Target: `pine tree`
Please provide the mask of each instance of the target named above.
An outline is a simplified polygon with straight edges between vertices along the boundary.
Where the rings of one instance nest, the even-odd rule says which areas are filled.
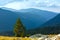
[[[14,33],[16,37],[23,37],[26,29],[25,28],[22,23],[20,19],[21,18],[18,18],[16,23],[14,27]]]

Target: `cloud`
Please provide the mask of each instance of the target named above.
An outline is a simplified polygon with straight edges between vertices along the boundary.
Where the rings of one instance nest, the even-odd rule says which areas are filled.
[[[5,7],[15,9],[17,10],[22,9],[28,8],[32,6],[30,5],[26,2],[12,2],[14,3],[10,3],[6,5],[3,6]]]
[[[19,3],[25,3],[25,6],[27,4],[31,6],[43,7],[55,6],[53,5],[58,6],[60,6],[60,2],[59,2],[55,0],[24,0],[21,2]],[[8,4],[10,4],[9,2]],[[18,1],[19,1],[20,0],[18,0]],[[14,2],[13,1],[13,3],[14,3]],[[17,3],[17,2],[16,1],[16,3]]]
[[[48,10],[52,10],[52,9],[55,11],[57,11],[53,9],[54,7],[56,9],[60,8],[60,0],[21,0],[23,1],[16,0],[18,1],[15,0],[15,1],[7,4],[2,7],[5,7],[15,9],[17,10],[29,8],[37,8],[42,9],[42,8],[46,9],[47,7]],[[59,11],[60,11],[60,10],[59,9]]]
[[[24,1],[22,0],[0,0],[0,6],[2,6],[8,3],[10,3],[14,1]]]
[[[12,2],[12,0],[0,0],[0,6],[2,6],[8,3],[8,2]]]

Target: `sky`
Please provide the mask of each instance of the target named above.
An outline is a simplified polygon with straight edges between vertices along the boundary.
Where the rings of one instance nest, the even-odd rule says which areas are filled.
[[[17,10],[30,8],[35,8],[45,10],[56,12],[59,12],[60,14],[60,0],[0,0],[0,7],[12,8],[13,9]]]

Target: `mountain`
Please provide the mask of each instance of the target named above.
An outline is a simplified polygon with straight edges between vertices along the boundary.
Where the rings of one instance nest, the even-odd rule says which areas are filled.
[[[13,30],[11,29],[13,28],[12,25],[13,27],[15,23],[17,18],[18,18],[18,15],[14,12],[7,10],[1,9],[0,7],[0,32],[3,31]]]
[[[33,9],[33,8],[30,8],[30,9],[23,9],[19,11],[18,9],[16,12],[11,10],[3,9],[2,8],[0,9],[0,17],[1,19],[0,19],[0,30],[5,31],[5,30],[12,30],[17,18],[19,17],[19,16],[24,26],[25,26],[27,29],[34,29],[34,28],[38,28],[40,25],[44,24],[46,22],[49,20],[53,18],[58,14],[53,12],[49,12],[49,11],[39,10],[39,9]],[[24,10],[23,12],[22,10]],[[26,11],[25,11],[26,10]],[[4,29],[4,30],[3,30]]]
[[[60,34],[60,14],[59,14],[52,19],[43,24],[39,27],[35,29],[29,30],[28,34],[29,33],[34,34],[40,33],[43,34]]]
[[[42,26],[60,26],[60,14],[59,14],[52,19],[43,24]]]
[[[55,17],[59,14],[55,13],[54,12],[44,11],[45,10],[33,9],[33,8],[30,8],[30,9],[22,9],[22,10],[16,10],[16,11],[14,10],[12,11],[12,9],[9,10],[9,9],[7,10],[7,9],[2,9],[2,8],[0,8],[0,33],[1,35],[5,35],[6,34],[7,35],[8,34],[9,35],[12,31],[13,30],[13,27],[18,17],[19,18],[19,16],[24,26],[26,27],[26,29],[30,32],[31,31],[31,33],[34,33],[33,30],[30,30],[30,29],[35,29],[35,28],[38,28],[41,27],[41,25],[49,21],[49,20],[53,19]],[[39,33],[40,30],[38,30],[38,31],[37,30],[34,30],[34,31],[37,31]],[[13,32],[12,35],[13,35]],[[30,31],[29,30],[30,30]],[[10,31],[10,32],[9,31]]]
[[[48,21],[53,18],[57,15],[59,14],[56,13],[43,10],[36,9],[32,8],[29,9],[26,9],[18,10],[18,12],[22,12],[18,15],[21,17],[22,17],[22,21],[23,21],[27,28],[28,29],[33,29],[38,27]],[[21,15],[21,13],[22,13],[22,14]]]

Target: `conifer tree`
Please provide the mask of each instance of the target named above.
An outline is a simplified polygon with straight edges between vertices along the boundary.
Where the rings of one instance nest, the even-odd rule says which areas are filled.
[[[22,23],[20,19],[21,18],[18,18],[16,23],[14,27],[14,33],[16,37],[23,37],[26,29],[25,28]]]

